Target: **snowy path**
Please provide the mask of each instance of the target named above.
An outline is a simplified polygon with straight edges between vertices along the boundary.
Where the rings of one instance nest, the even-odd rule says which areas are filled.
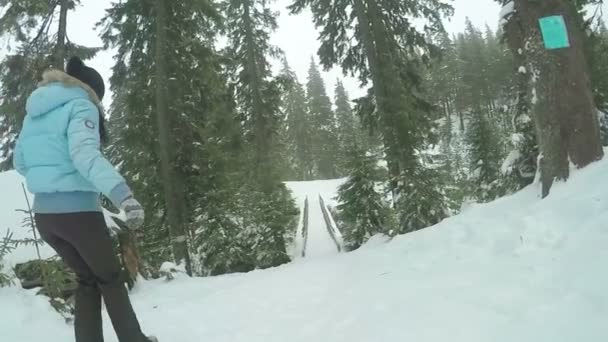
[[[311,202],[309,215],[308,238],[306,253],[306,257],[316,257],[330,255],[338,253],[338,250],[335,243],[328,232],[319,201],[317,197],[313,197],[315,200]]]
[[[321,207],[319,197],[320,195],[327,199],[332,199],[336,196],[337,188],[341,182],[340,180],[331,180],[329,181],[293,182],[288,182],[287,185],[292,191],[298,203],[303,203],[307,197],[309,201],[308,236],[305,253],[306,257],[319,257],[337,254],[339,250],[328,231]],[[302,205],[301,210],[305,210]]]

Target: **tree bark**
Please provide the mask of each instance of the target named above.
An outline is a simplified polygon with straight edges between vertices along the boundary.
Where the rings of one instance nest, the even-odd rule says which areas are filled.
[[[60,10],[59,25],[57,39],[57,43],[55,51],[54,60],[54,67],[60,70],[64,70],[65,66],[66,54],[67,26],[67,16],[69,3],[68,0],[60,0]]]
[[[174,257],[178,263],[184,263],[188,274],[192,275],[191,262],[188,250],[186,229],[182,214],[183,200],[176,182],[173,166],[174,159],[172,151],[174,144],[172,140],[171,124],[169,116],[168,95],[168,77],[165,52],[167,45],[167,10],[165,0],[156,0],[156,6],[157,16],[155,61],[156,65],[156,109],[159,138],[162,180],[170,234]]]
[[[382,120],[389,121],[391,117],[387,112],[384,103],[386,98],[386,94],[383,87],[384,82],[382,81],[378,52],[372,31],[370,27],[370,22],[366,6],[363,0],[354,0],[354,10],[358,20],[361,33],[361,40],[363,42],[368,64],[371,72],[374,95],[376,99],[376,107],[377,111],[381,116]],[[388,129],[395,126],[389,123],[383,126],[383,136],[384,144],[387,155],[387,164],[389,171],[391,184],[393,189],[397,189],[397,180],[400,173],[400,169],[398,161],[398,154],[394,150],[396,145],[393,137],[393,133]],[[395,199],[398,195],[393,190],[393,196]]]
[[[537,1],[515,0],[516,12],[520,17],[525,39],[524,50],[533,76],[535,120],[542,157],[540,162],[542,190],[543,197],[548,196],[554,180],[567,180],[569,176],[569,166],[570,162],[580,169],[603,157],[599,131],[598,113],[593,98],[584,46],[585,35],[582,29],[582,18],[574,5],[568,0],[549,0]],[[567,24],[570,43],[570,47],[556,50],[545,50],[538,19],[552,15],[563,15]]]

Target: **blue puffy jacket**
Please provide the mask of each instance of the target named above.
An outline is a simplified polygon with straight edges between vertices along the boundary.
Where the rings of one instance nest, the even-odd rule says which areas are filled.
[[[124,179],[118,172],[103,156],[100,150],[99,122],[100,102],[94,91],[87,85],[61,71],[52,70],[45,73],[38,89],[33,92],[27,101],[26,110],[27,114],[14,151],[14,166],[19,173],[25,176],[29,191],[35,194],[34,209],[35,213],[65,213],[101,210],[99,193],[105,194],[117,207],[132,194]]]

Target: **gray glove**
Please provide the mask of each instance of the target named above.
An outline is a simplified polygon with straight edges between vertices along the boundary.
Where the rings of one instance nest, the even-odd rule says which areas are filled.
[[[128,227],[132,229],[139,229],[143,225],[145,217],[144,210],[141,204],[135,199],[135,198],[131,197],[122,202],[120,209],[125,212],[125,216],[126,220],[125,222]]]

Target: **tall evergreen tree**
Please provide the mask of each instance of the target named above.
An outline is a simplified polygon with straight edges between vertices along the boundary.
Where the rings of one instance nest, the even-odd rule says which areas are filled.
[[[473,188],[472,194],[478,199],[482,201],[487,201],[492,200],[501,195],[496,188],[496,182],[499,176],[499,164],[501,156],[495,128],[491,124],[490,119],[482,112],[475,110],[470,114],[469,125],[467,132],[467,140],[469,147],[469,152],[471,176],[471,181]]]
[[[426,34],[413,27],[411,18],[426,19],[426,30],[437,33],[443,30],[441,16],[451,12],[451,7],[440,0],[416,1],[334,0],[330,1],[312,0],[296,0],[291,7],[293,12],[299,12],[308,6],[312,10],[314,21],[321,29],[321,47],[318,53],[325,68],[338,64],[347,72],[358,72],[363,84],[373,83],[369,95],[362,103],[366,103],[364,116],[374,116],[378,119],[364,121],[378,123],[383,140],[390,176],[390,189],[400,213],[400,226],[396,233],[403,233],[427,227],[440,221],[447,213],[443,193],[433,172],[420,156],[419,151],[424,150],[432,131],[433,123],[428,115],[432,107],[420,97],[420,68],[436,50],[426,38]]]
[[[463,101],[464,107],[469,111],[473,110],[482,111],[488,116],[493,108],[492,97],[489,93],[490,86],[488,81],[489,69],[486,47],[486,42],[480,30],[473,26],[472,22],[467,18],[465,26],[464,38],[459,45],[459,55],[462,80],[461,85],[464,89],[462,93],[464,97]]]
[[[468,144],[471,176],[471,195],[478,200],[487,201],[495,198],[501,194],[496,187],[496,181],[499,177],[499,171],[501,156],[499,126],[502,118],[496,117],[501,113],[496,109],[499,99],[494,91],[494,86],[491,80],[492,70],[493,70],[491,49],[495,49],[494,35],[491,30],[487,30],[485,39],[480,30],[473,26],[472,22],[467,17],[464,38],[459,46],[460,54],[459,59],[460,63],[463,94],[464,98],[462,102],[468,113],[468,126],[466,130],[466,140]]]
[[[285,60],[281,74],[287,83],[285,91],[282,98],[282,104],[286,119],[287,141],[292,167],[295,172],[296,179],[305,181],[313,179],[315,170],[312,148],[313,141],[312,134],[314,127],[311,122],[306,94],[304,88],[297,78],[296,74],[291,69]]]
[[[253,175],[265,191],[271,191],[276,181],[275,153],[273,141],[276,137],[278,125],[281,119],[280,106],[280,94],[278,82],[272,79],[269,58],[277,56],[280,51],[269,43],[269,34],[277,28],[275,14],[270,11],[265,2],[257,0],[230,0],[225,3],[225,12],[230,43],[227,53],[233,62],[234,84],[239,111],[242,113],[246,127],[247,138],[252,144],[252,167]]]
[[[464,33],[459,34],[454,41],[443,35],[438,35],[434,38],[442,49],[441,59],[428,70],[425,83],[428,89],[428,99],[447,115],[440,122],[442,126],[440,147],[443,171],[448,180],[450,197],[457,204],[468,198],[476,198],[485,201],[520,189],[530,184],[534,179],[538,152],[531,110],[532,95],[529,84],[530,76],[526,68],[520,67],[526,63],[521,54],[510,54],[524,46],[511,47],[519,42],[513,39],[521,28],[516,25],[505,25],[495,34],[487,25],[483,34],[467,20]],[[458,115],[458,122],[450,117],[453,112]],[[455,126],[460,126],[460,132],[456,130]],[[486,180],[480,182],[480,177]]]
[[[429,68],[426,69],[425,89],[427,89],[427,96],[430,102],[432,103],[442,111],[446,119],[451,121],[456,120],[451,116],[458,115],[458,111],[456,107],[456,100],[458,92],[461,90],[461,83],[459,69],[459,60],[455,42],[449,36],[446,32],[441,32],[434,38],[441,53]],[[464,126],[464,120],[460,123]],[[459,118],[463,117],[459,114]]]
[[[485,52],[488,85],[488,100],[492,101],[493,107],[492,108],[496,115],[500,115],[500,122],[502,129],[507,129],[509,125],[508,115],[501,115],[505,105],[508,108],[513,101],[517,80],[516,74],[513,73],[515,62],[511,50],[502,37],[505,35],[502,26],[495,34],[486,24],[485,33]]]
[[[246,194],[249,212],[245,217],[245,226],[250,228],[246,237],[255,248],[255,263],[257,267],[270,267],[289,261],[286,250],[286,246],[295,229],[294,215],[297,211],[286,187],[280,181],[277,165],[277,138],[283,118],[280,108],[281,102],[280,80],[273,78],[270,65],[270,58],[278,57],[280,51],[269,43],[270,32],[276,29],[276,14],[270,10],[265,0],[227,0],[224,5],[229,41],[227,52],[231,60],[231,74],[238,110],[244,119],[245,137],[251,147],[251,158],[249,162],[251,172]]]
[[[173,149],[176,138],[172,129],[169,110],[169,77],[167,65],[170,57],[165,53],[169,48],[168,32],[169,28],[168,18],[170,13],[164,0],[156,0],[155,12],[156,16],[155,35],[155,91],[157,127],[159,135],[159,143],[158,141],[164,199],[174,256],[177,262],[184,263],[187,271],[191,275],[192,267],[187,242],[188,241],[186,224],[185,222],[183,185],[178,183],[178,179],[175,174],[174,166],[176,161]]]
[[[212,274],[251,269],[255,267],[251,248],[237,238],[241,229],[236,222],[239,216],[237,199],[244,168],[239,162],[242,158],[240,150],[241,130],[227,86],[227,80],[222,73],[222,58],[215,52],[213,44],[217,31],[221,28],[221,17],[216,7],[196,0],[166,3],[167,41],[171,42],[172,48],[165,48],[168,126],[172,141],[172,171],[179,189],[181,205],[180,213],[186,235],[173,235],[169,229],[166,202],[162,194],[162,179],[160,169],[149,166],[161,164],[159,132],[156,114],[156,72],[156,56],[152,53],[157,44],[156,3],[139,0],[131,0],[114,4],[101,24],[104,29],[103,38],[106,44],[118,47],[112,82],[114,98],[110,123],[111,143],[108,150],[115,162],[120,163],[124,175],[129,179],[147,211],[147,233],[143,237],[143,256],[155,268],[168,259],[182,259],[172,246],[172,242],[182,244],[189,240],[194,274]]]
[[[337,126],[337,136],[339,143],[339,158],[338,160],[341,173],[344,173],[347,169],[347,162],[348,158],[347,151],[352,150],[356,144],[365,150],[367,149],[367,142],[364,135],[363,128],[353,111],[348,94],[341,80],[336,81],[335,94],[335,111]]]
[[[312,145],[313,155],[315,159],[316,169],[318,176],[323,179],[331,179],[338,176],[337,167],[339,163],[338,152],[338,139],[336,128],[336,122],[330,98],[327,94],[325,84],[317,65],[312,58],[308,74],[307,96],[311,121],[310,124],[314,127]]]

